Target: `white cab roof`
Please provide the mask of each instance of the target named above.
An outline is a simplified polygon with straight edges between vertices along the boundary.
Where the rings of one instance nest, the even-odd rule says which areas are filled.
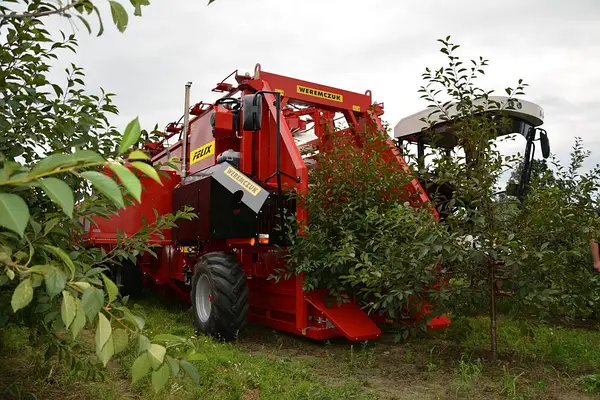
[[[509,97],[505,96],[490,96],[489,99],[500,103],[508,115],[524,121],[536,127],[543,124],[544,114],[543,108],[534,103],[519,99],[510,99],[516,103],[513,109],[508,109],[504,108],[508,102]],[[417,134],[427,127],[427,124],[420,120],[422,118],[427,118],[433,109],[428,108],[400,120],[394,127],[394,138],[400,138]],[[454,105],[449,109],[448,113],[452,116],[456,114],[456,106]],[[431,118],[442,123],[447,122],[436,118],[438,114]],[[486,105],[484,100],[473,103],[478,104]],[[490,112],[498,112],[495,106]]]

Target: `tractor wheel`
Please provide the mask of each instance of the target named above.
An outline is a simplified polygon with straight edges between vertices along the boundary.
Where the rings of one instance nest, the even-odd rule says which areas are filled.
[[[203,256],[196,264],[192,284],[191,298],[194,323],[199,332],[228,341],[234,339],[245,329],[247,322],[249,289],[246,285],[246,276],[242,269],[241,263],[237,261],[234,255],[214,251]]]
[[[124,260],[121,264],[116,266],[115,271],[115,284],[120,285],[120,294],[123,296],[129,296],[133,298],[140,296],[143,288],[143,278],[141,268],[130,261]]]

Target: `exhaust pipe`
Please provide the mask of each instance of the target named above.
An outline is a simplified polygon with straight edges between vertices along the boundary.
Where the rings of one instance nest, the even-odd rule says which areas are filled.
[[[183,182],[187,176],[187,147],[189,138],[188,133],[189,125],[189,121],[190,97],[190,89],[193,82],[188,82],[185,86],[185,95],[184,118],[183,139],[182,164],[181,177]]]

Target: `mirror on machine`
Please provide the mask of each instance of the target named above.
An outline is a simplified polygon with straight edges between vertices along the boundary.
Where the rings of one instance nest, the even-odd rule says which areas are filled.
[[[550,149],[549,140],[547,135],[545,131],[540,131],[540,141],[542,153],[543,158],[546,159],[549,157],[550,153]]]
[[[255,94],[243,95],[243,106],[242,110],[243,120],[243,129],[246,131],[256,131],[261,129],[262,113],[262,100],[260,95]]]

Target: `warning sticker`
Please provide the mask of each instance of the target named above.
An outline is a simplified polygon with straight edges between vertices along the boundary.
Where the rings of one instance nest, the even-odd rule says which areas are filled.
[[[232,167],[227,167],[223,173],[229,177],[241,186],[252,195],[255,196],[263,190],[254,182],[238,171]]]
[[[214,140],[190,152],[190,165],[202,160],[214,154],[214,146],[215,142]]]
[[[302,86],[297,84],[297,93],[315,97],[328,100],[339,102],[343,102],[343,95],[324,91],[307,87]]]

